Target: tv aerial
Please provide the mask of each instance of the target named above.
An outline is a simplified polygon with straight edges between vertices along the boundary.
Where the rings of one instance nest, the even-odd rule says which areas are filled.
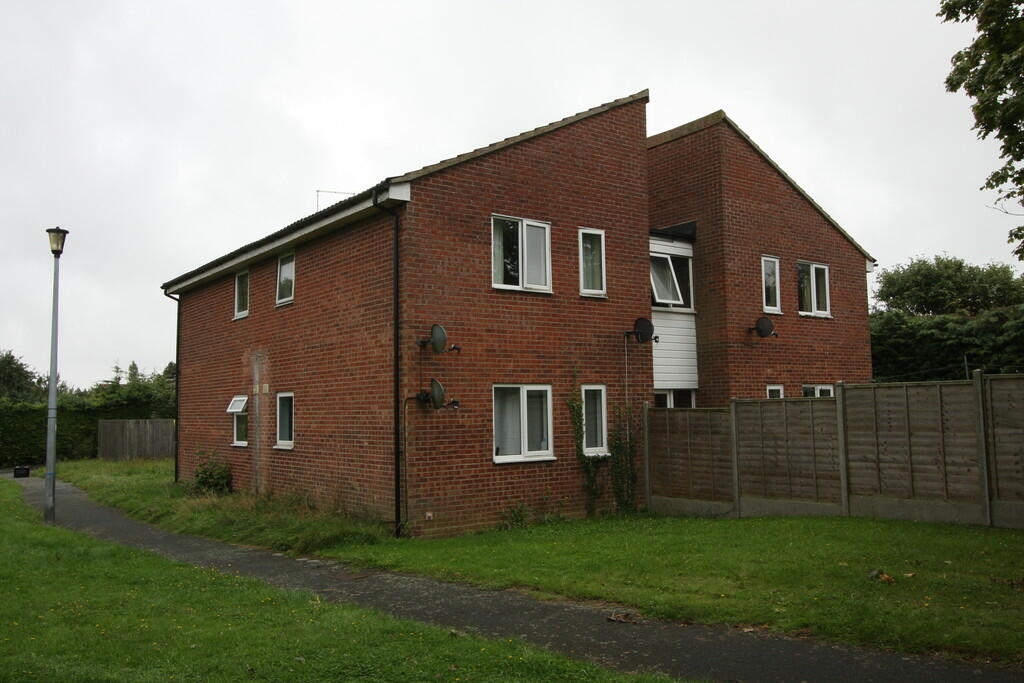
[[[446,392],[444,386],[436,379],[431,378],[430,389],[417,393],[416,398],[420,403],[429,404],[434,409],[449,408],[458,409],[459,405],[459,400],[453,400],[445,404]]]
[[[762,338],[773,337],[777,337],[778,335],[776,331],[775,333],[773,321],[767,317],[760,317],[758,319],[753,327],[748,328],[748,332],[756,332],[758,336]]]

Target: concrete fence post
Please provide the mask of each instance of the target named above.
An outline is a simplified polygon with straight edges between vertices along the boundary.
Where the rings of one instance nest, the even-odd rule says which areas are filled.
[[[650,441],[649,418],[649,401],[644,401],[642,415],[643,423],[644,445],[644,467],[645,489],[646,503],[647,511],[651,512],[652,496],[652,489],[650,459]]]
[[[846,516],[850,516],[849,485],[849,474],[846,429],[846,408],[845,383],[841,381],[836,384],[836,395],[835,404],[837,431],[838,469],[842,512]]]
[[[732,478],[733,502],[735,517],[739,518],[742,516],[741,511],[741,496],[739,478],[738,437],[737,414],[737,404],[735,399],[730,399],[730,440],[732,467]]]
[[[990,487],[990,467],[987,444],[984,381],[982,369],[977,369],[972,372],[972,377],[975,393],[977,428],[976,426],[977,444],[976,450],[979,464],[980,482],[980,491],[983,517],[986,525],[992,526],[992,501]]]

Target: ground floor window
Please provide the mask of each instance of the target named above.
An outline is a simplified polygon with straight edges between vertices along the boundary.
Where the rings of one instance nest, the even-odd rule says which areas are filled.
[[[654,407],[659,408],[691,408],[695,407],[695,389],[658,389],[654,391]]]
[[[583,407],[584,455],[607,455],[607,412],[606,389],[604,385],[582,385]]]
[[[779,399],[784,398],[784,386],[779,384],[774,384],[766,386],[766,394],[767,398],[772,399]]]
[[[535,459],[553,459],[552,437],[551,385],[519,385],[503,384],[493,386],[494,463],[511,462]]]
[[[231,400],[226,412],[232,415],[233,423],[233,446],[247,446],[248,417],[247,412],[248,395],[236,395]]]
[[[282,392],[277,394],[277,442],[274,447],[281,448],[292,448],[294,444],[294,394],[291,392]]]
[[[829,398],[834,396],[833,389],[833,385],[829,384],[806,384],[802,386],[802,393],[803,397],[825,398]]]

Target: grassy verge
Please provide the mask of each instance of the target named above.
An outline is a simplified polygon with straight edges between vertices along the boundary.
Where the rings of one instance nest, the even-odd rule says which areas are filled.
[[[498,588],[523,587],[550,594],[628,604],[653,617],[713,623],[746,624],[844,642],[880,646],[906,652],[937,652],[1024,667],[1024,591],[1024,531],[851,518],[782,518],[723,520],[634,517],[557,523],[504,532],[490,532],[449,539],[398,541],[377,536],[367,543],[353,537],[342,543],[320,543],[310,550],[367,566],[421,573]],[[167,465],[133,465],[141,474],[117,464],[86,462],[65,464],[60,475],[87,489],[93,497],[176,530],[265,545],[258,537],[274,538],[273,529],[301,528],[302,516],[294,511],[249,518],[250,497],[187,501],[168,487]],[[871,570],[881,570],[896,579],[892,584],[868,578]],[[325,526],[346,524],[330,516],[320,519]],[[146,517],[159,508],[166,512]]]
[[[388,537],[387,529],[379,523],[371,520],[361,520],[317,509],[298,496],[265,497],[240,493],[229,496],[187,496],[182,486],[173,483],[173,460],[113,462],[96,460],[62,462],[57,470],[59,478],[82,488],[96,501],[122,509],[135,518],[160,525],[173,531],[265,547],[284,552],[308,553],[329,547],[337,548],[350,544],[373,544]]]
[[[18,485],[0,481],[0,585],[5,587],[0,606],[0,680],[123,681],[345,680],[350,681],[459,680],[623,681],[636,679],[554,655],[514,641],[495,641],[459,635],[370,611],[322,602],[307,594],[273,589],[260,582],[178,564],[151,555],[41,524],[37,514],[24,505]]]

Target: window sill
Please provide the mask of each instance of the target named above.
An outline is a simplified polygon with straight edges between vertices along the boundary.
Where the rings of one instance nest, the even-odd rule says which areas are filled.
[[[607,292],[580,292],[581,298],[604,299],[608,299]]]
[[[689,309],[679,308],[675,308],[659,306],[652,306],[651,308],[652,312],[665,312],[679,314],[684,314],[695,315],[697,310],[691,308]]]
[[[234,316],[232,320],[238,320],[243,319],[248,317],[249,313],[247,310],[246,312],[237,314]]]
[[[495,464],[502,464],[525,463],[540,462],[555,461],[556,457],[552,455],[536,456],[524,456],[517,455],[513,456],[492,456],[493,462]]]
[[[230,445],[233,447],[245,447],[249,446],[247,441],[243,442],[232,442]]]
[[[294,299],[292,298],[293,299],[289,299],[275,302],[275,307],[278,307],[277,308],[289,305],[293,303]]]
[[[763,309],[763,313],[767,315],[783,315],[783,312],[780,310],[775,310]]]
[[[584,452],[584,456],[590,458],[605,458],[610,457],[610,453],[606,451],[599,452]]]
[[[830,319],[834,317],[829,313],[825,313],[803,312],[802,311],[797,314],[802,317],[808,317]]]
[[[492,283],[492,289],[500,291],[515,292],[534,294],[552,295],[553,293],[552,289],[529,288],[514,286],[507,286],[497,285]]]
[[[293,443],[276,443],[272,448],[276,450],[293,450],[294,446]]]

